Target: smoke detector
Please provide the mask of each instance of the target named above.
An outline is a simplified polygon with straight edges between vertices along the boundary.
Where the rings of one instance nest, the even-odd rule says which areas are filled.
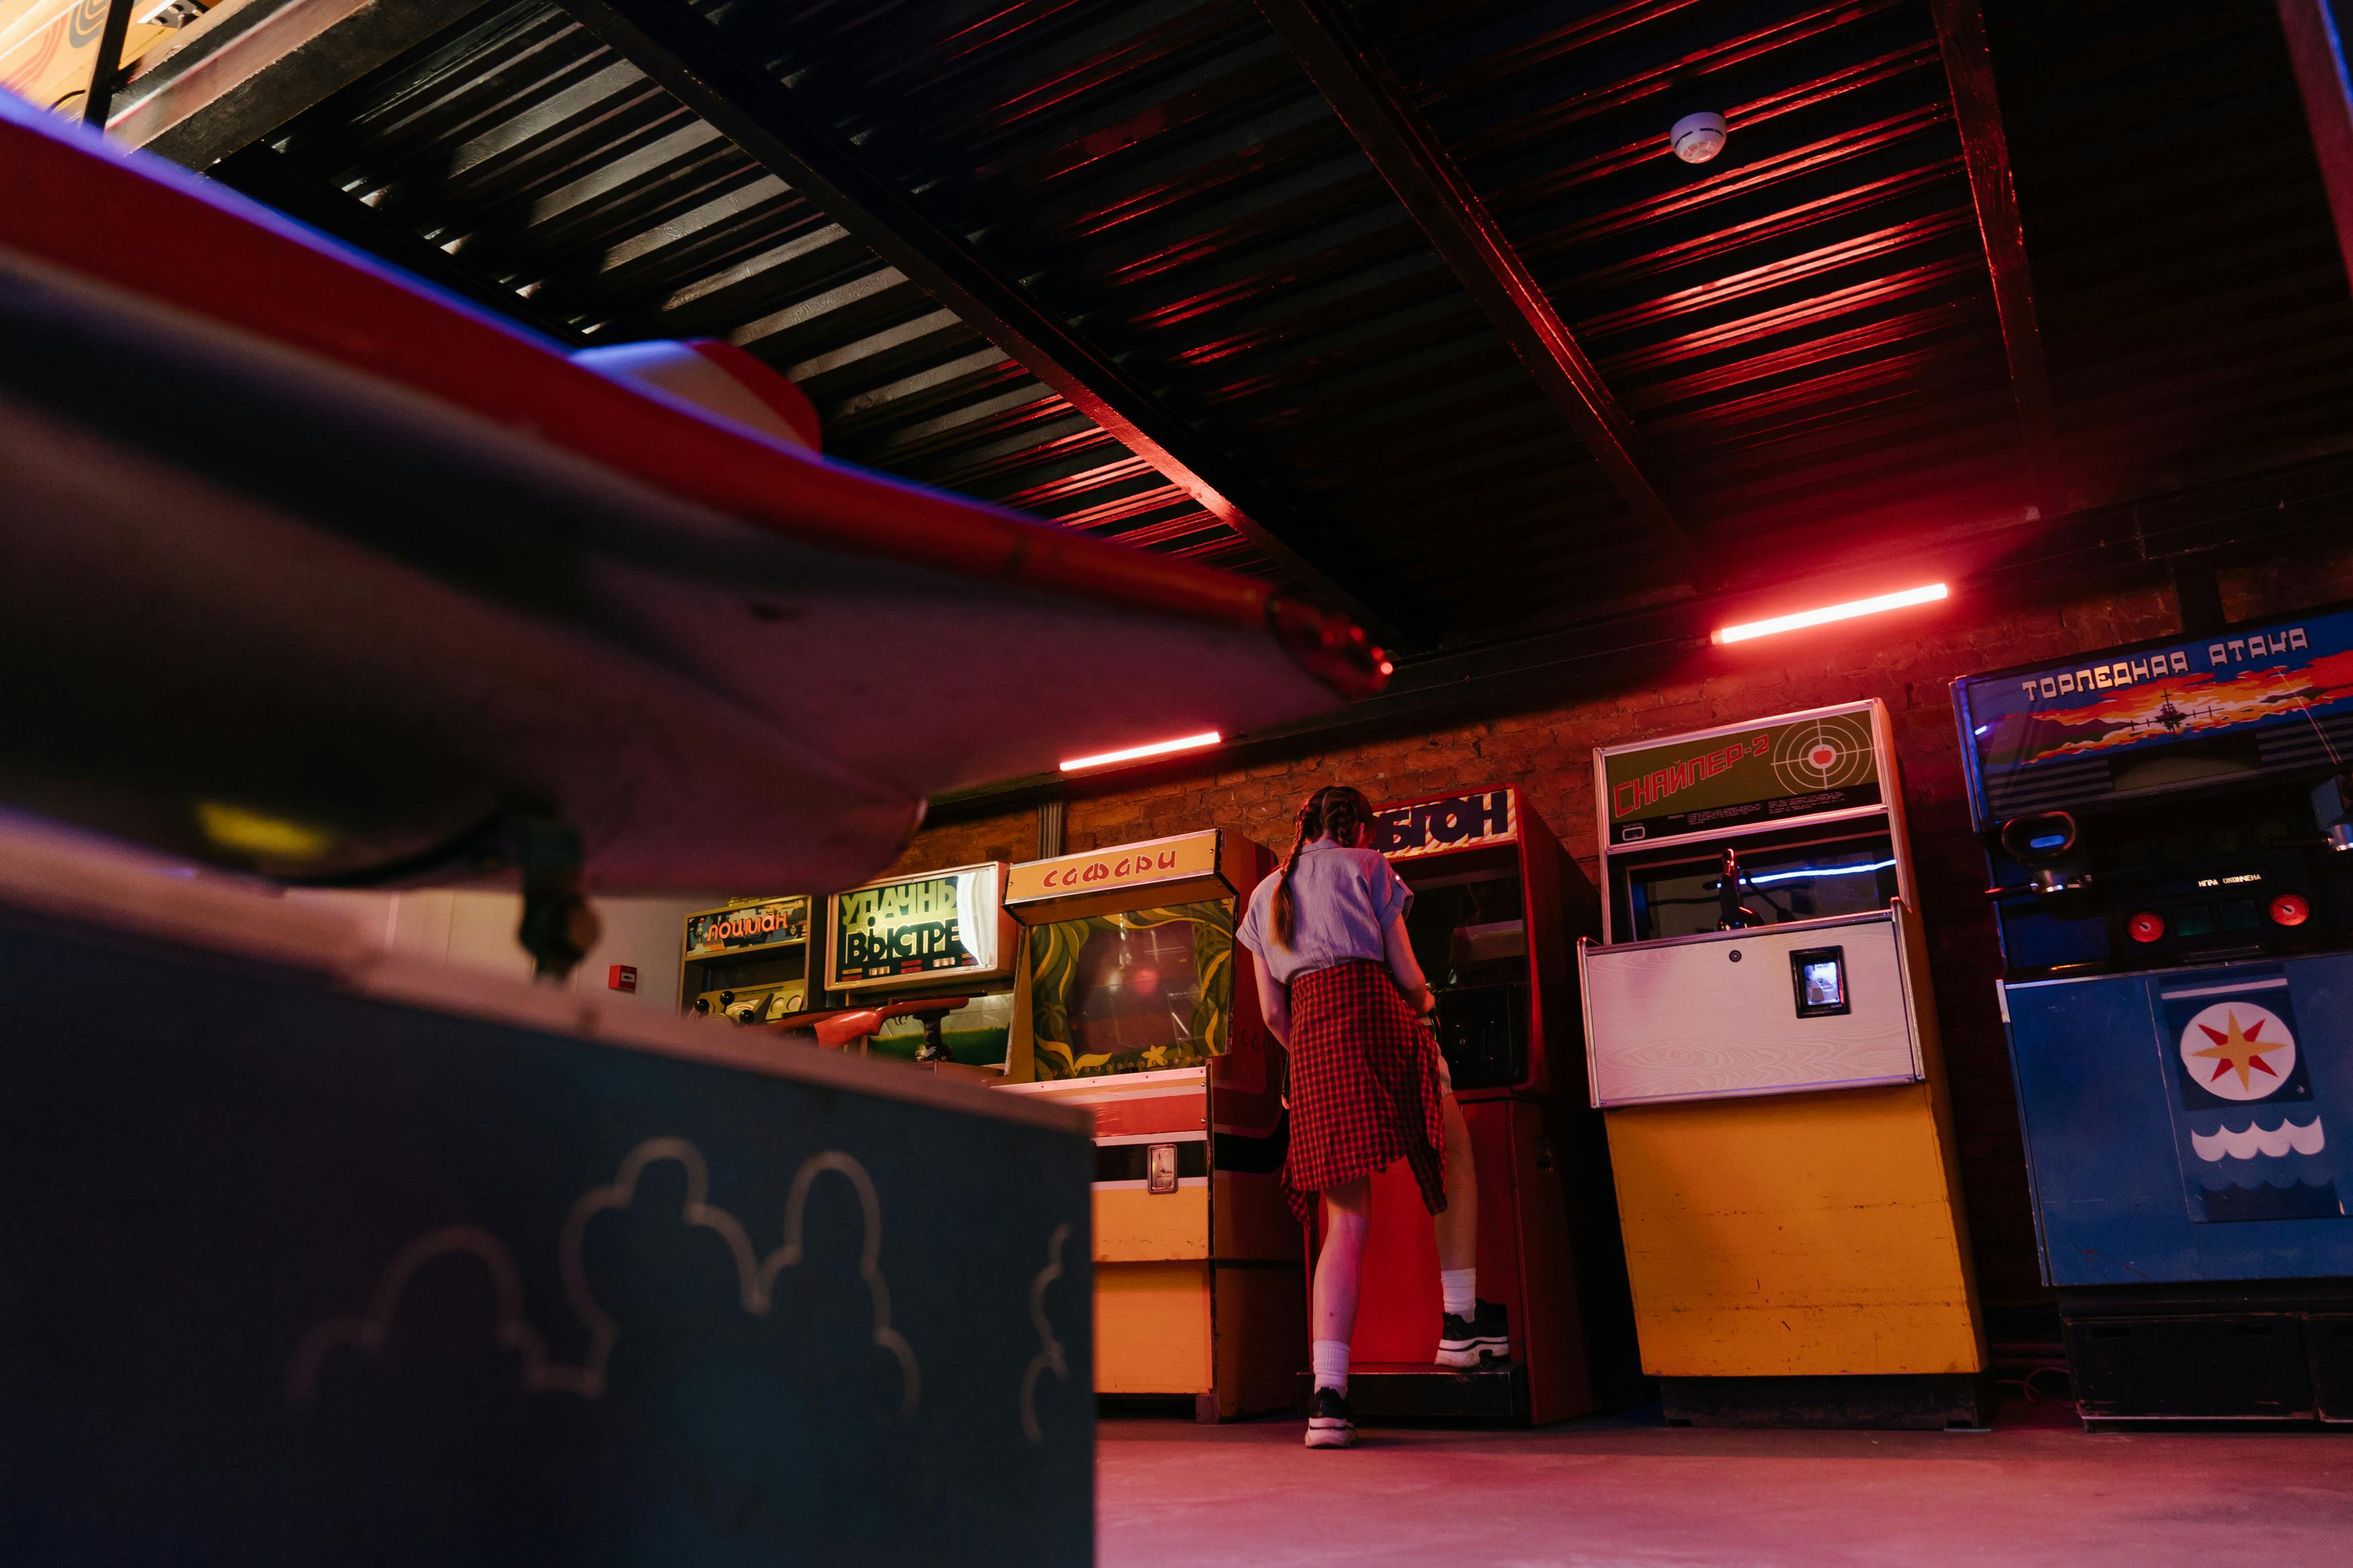
[[[1726,141],[1726,127],[1723,115],[1711,111],[1700,111],[1686,115],[1675,121],[1670,131],[1670,142],[1675,155],[1687,163],[1696,164],[1707,163],[1718,155]]]

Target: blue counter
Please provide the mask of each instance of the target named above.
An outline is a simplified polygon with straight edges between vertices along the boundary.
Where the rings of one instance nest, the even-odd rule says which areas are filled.
[[[1082,1119],[887,1065],[849,1061],[759,1034],[374,954],[270,899],[116,878],[142,905],[84,889],[16,897],[58,869],[15,879],[0,843],[0,1532],[15,1563],[1078,1563],[1092,1560],[1093,1471],[1088,1202],[1094,1152]]]

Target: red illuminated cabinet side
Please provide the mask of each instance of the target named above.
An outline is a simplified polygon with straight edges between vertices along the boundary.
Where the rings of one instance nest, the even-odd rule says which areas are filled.
[[[1597,892],[1514,785],[1377,805],[1381,847],[1416,897],[1407,920],[1418,957],[1440,1000],[1440,1035],[1472,1137],[1480,1186],[1479,1295],[1505,1306],[1513,1342],[1509,1362],[1473,1373],[1435,1365],[1441,1310],[1433,1231],[1411,1175],[1401,1162],[1375,1178],[1359,1316],[1352,1345],[1351,1403],[1359,1416],[1461,1416],[1505,1423],[1543,1423],[1639,1403],[1646,1394],[1639,1371],[1610,1169],[1599,1115],[1588,1107],[1582,1026],[1571,956],[1577,937],[1599,933]]]

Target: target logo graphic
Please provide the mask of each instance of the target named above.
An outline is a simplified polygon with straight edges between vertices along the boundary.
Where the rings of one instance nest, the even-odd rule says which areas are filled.
[[[1870,723],[1867,715],[1831,715],[1790,725],[1776,737],[1771,762],[1776,777],[1788,791],[1799,793],[1851,786],[1867,782],[1873,776],[1874,763]]]

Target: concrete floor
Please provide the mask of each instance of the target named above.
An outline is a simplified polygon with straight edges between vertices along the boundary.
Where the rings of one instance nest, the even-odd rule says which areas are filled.
[[[1514,1433],[1397,1429],[1367,1433],[1353,1451],[1305,1451],[1297,1420],[1198,1427],[1178,1420],[1107,1418],[1099,1425],[1099,1541],[1103,1568],[1408,1563],[1442,1568],[1767,1568],[1771,1565],[2065,1564],[2069,1567],[2338,1568],[2353,1564],[2353,1432],[2084,1434],[2066,1410],[2013,1406],[1990,1434],[1810,1433],[1669,1429],[1649,1416],[1612,1417]]]

